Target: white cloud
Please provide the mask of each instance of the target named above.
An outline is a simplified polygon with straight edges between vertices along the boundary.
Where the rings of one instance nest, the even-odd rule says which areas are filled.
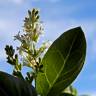
[[[84,96],[82,95],[86,96],[84,95],[92,96],[96,96],[96,92],[94,91],[90,91],[92,92],[89,91],[87,92],[82,92],[80,96]]]
[[[81,26],[88,40],[90,39],[94,40],[92,39],[95,39],[94,34],[96,30],[96,25],[95,27],[96,23],[95,21],[90,19],[91,20],[78,20],[67,18],[62,19],[64,20],[51,21],[45,22],[46,26],[46,29],[48,30],[45,30],[50,32],[50,34],[57,34],[58,31],[58,33],[62,31],[63,32],[71,28],[78,27],[76,26]]]
[[[0,61],[5,59],[6,57],[5,53],[3,49],[0,49]]]
[[[11,20],[1,20],[0,18],[0,39],[6,39],[4,38],[8,39],[5,37],[14,36],[14,33],[16,32],[14,32],[16,28],[15,29],[16,25],[16,22]],[[14,24],[14,22],[15,22],[15,23]]]
[[[47,0],[53,3],[59,2],[61,0]]]
[[[34,2],[42,1],[42,0],[31,0],[32,1]],[[30,0],[29,0],[30,1]]]
[[[17,4],[21,4],[25,1],[31,1],[29,0],[7,0],[9,1]],[[33,2],[38,2],[43,0],[30,0]],[[52,0],[54,1],[56,0]]]
[[[92,46],[89,47],[91,47],[91,51],[90,54],[91,52],[91,57],[94,61],[96,57],[96,38],[94,37],[92,42]],[[96,78],[96,77],[95,76],[95,78]]]
[[[93,51],[94,51],[94,53],[96,53],[96,39],[95,36],[94,36],[95,39],[93,40]],[[95,34],[94,34],[95,35]]]
[[[43,1],[48,2],[55,3],[61,1],[59,0],[32,0],[30,1],[37,2]]]
[[[91,96],[96,96],[96,93],[92,93],[92,94],[89,95]]]
[[[17,3],[15,4],[20,4],[25,0],[7,0],[10,2]]]
[[[1,20],[0,21],[0,30],[4,30],[5,28],[6,25],[7,27],[7,22],[4,20],[5,21]],[[9,25],[9,24],[8,23],[8,25]]]

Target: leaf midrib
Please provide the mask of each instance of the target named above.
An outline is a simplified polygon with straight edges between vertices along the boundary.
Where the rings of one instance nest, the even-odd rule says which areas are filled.
[[[77,70],[72,74],[74,75],[69,76],[69,78],[67,78],[64,80],[63,80],[59,82],[63,82],[69,79],[73,76],[74,76],[75,73],[79,71],[81,68],[83,64],[83,63],[79,66],[78,70]],[[83,60],[83,57],[82,57],[79,62]],[[70,71],[72,71],[78,66],[74,67],[75,68]]]

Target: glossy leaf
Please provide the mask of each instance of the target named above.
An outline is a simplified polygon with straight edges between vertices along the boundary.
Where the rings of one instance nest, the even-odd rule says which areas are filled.
[[[0,72],[0,96],[37,96],[36,92],[33,86],[30,85],[22,79],[20,79],[16,77],[10,75],[4,72]]]
[[[42,61],[43,67],[43,69],[44,73],[39,73],[37,77],[36,84],[37,92],[43,96],[59,96],[61,92],[71,84],[75,79],[78,75],[82,68],[85,60],[86,50],[86,42],[84,34],[81,28],[79,27],[69,30],[68,31],[63,33],[60,37],[55,40],[49,49],[46,53]]]
[[[68,93],[63,93],[59,95],[62,96],[76,96]]]
[[[77,91],[71,84],[70,86],[69,86],[62,92],[60,96],[78,96]]]

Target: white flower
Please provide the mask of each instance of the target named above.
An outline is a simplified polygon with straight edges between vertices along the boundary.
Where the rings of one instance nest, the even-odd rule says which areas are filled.
[[[44,45],[47,50],[51,45],[53,43],[50,41],[46,43],[44,44],[46,45]]]
[[[36,23],[36,27],[35,25],[37,35],[41,35],[44,34],[44,29],[42,23]]]

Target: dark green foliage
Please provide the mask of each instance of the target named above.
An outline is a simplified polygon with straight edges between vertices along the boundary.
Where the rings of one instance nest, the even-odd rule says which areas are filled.
[[[27,74],[26,78],[25,78],[28,83],[31,84],[33,80],[36,76],[35,77],[35,73],[31,72],[27,72]]]
[[[22,79],[17,78],[6,73],[2,72],[0,72],[0,96],[37,96],[37,94],[34,87],[32,86]]]
[[[7,62],[12,65],[14,66],[13,75],[18,77],[19,78],[23,78],[24,79],[21,72],[21,66],[22,68],[21,64],[19,64],[18,60],[18,56],[19,55],[15,54],[15,49],[14,51],[13,46],[6,45],[5,49],[7,56]]]
[[[36,78],[37,84],[36,83],[37,92],[43,96],[59,96],[61,92],[73,82],[78,75],[82,68],[85,60],[86,52],[86,42],[84,34],[81,28],[79,27],[69,30],[61,35],[58,39],[56,39],[46,53],[42,61],[43,67],[44,65],[43,69],[44,73],[38,73],[37,80]]]
[[[76,96],[68,93],[63,93],[59,95],[62,96]]]
[[[17,62],[16,62],[18,58],[18,55],[16,53],[14,57],[15,49],[14,51],[13,46],[6,45],[5,49],[7,56],[7,62],[13,65],[16,65]]]
[[[13,70],[13,75],[19,78],[24,79],[24,78],[21,72],[19,71]]]
[[[64,89],[60,95],[61,96],[79,96],[77,94],[77,90],[72,86],[68,86],[65,90]]]

